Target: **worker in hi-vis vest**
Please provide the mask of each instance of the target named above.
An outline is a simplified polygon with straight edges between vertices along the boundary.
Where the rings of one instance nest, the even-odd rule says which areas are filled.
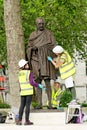
[[[36,87],[38,87],[42,89],[43,91],[44,89],[44,88],[42,84],[39,84],[34,81],[32,72],[29,70],[29,66],[28,61],[27,61],[23,59],[22,58],[19,62],[19,70],[20,68],[19,73],[18,79],[19,77],[19,82],[20,90],[21,102],[19,110],[19,120],[15,123],[18,125],[22,125],[22,118],[24,109],[26,106],[25,115],[25,125],[33,125],[33,122],[30,122],[29,118],[30,112],[30,107],[32,99],[33,91],[33,86]]]
[[[59,70],[61,78],[62,79],[64,80],[66,88],[69,89],[72,95],[72,98],[73,100],[76,99],[76,93],[74,81],[73,76],[76,72],[76,70],[75,65],[71,57],[68,52],[64,50],[61,46],[58,45],[54,47],[52,51],[53,51],[53,52],[56,56],[57,57],[53,59],[49,56],[47,57],[48,61],[49,61],[53,64],[56,69],[60,68],[59,69]]]
[[[53,109],[58,109],[59,107],[60,102],[60,98],[63,92],[62,88],[61,87],[61,82],[60,78],[59,78],[55,80],[54,83],[51,88],[52,90],[52,95],[51,104]]]

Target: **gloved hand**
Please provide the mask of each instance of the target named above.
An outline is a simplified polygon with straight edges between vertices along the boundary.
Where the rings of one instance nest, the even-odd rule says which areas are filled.
[[[52,59],[50,56],[49,56],[47,56],[48,61],[50,61],[51,63]]]
[[[38,87],[43,90],[47,89],[41,84],[39,84]]]
[[[42,89],[44,87],[42,86],[44,85],[40,84],[37,86]]]

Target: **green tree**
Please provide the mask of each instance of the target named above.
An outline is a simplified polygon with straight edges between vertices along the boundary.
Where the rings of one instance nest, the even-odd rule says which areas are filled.
[[[3,61],[5,61],[6,63],[7,59],[7,55],[6,42],[5,32],[4,19],[4,13],[3,4],[3,0],[0,0],[0,63]]]
[[[60,44],[67,50],[72,54],[73,54],[75,50],[78,51],[81,58],[85,58],[87,49],[86,50],[87,38],[87,28],[87,0],[28,0],[22,0],[22,12],[23,26],[25,37],[25,44],[27,44],[28,37],[31,32],[35,29],[35,24],[34,22],[37,17],[41,16],[45,17],[45,18],[47,22],[47,27],[52,30],[55,36],[58,43],[59,44]]]
[[[59,44],[60,44],[72,54],[73,54],[75,49],[79,52],[79,55],[83,58],[85,58],[87,54],[87,49],[85,46],[87,43],[87,4],[87,0],[21,0],[22,15],[23,27],[24,34],[25,46],[26,46],[28,41],[28,37],[30,34],[35,28],[35,19],[40,16],[46,17],[45,18],[47,22],[47,27],[52,30],[55,36],[58,43]],[[4,25],[3,14],[4,14],[3,7],[3,0],[0,0],[0,62],[4,60],[5,59],[6,61],[6,42]]]

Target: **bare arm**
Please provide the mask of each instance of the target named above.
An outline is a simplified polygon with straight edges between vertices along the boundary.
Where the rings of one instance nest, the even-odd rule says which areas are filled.
[[[55,68],[58,68],[64,63],[60,61],[55,62],[53,59],[51,62]]]

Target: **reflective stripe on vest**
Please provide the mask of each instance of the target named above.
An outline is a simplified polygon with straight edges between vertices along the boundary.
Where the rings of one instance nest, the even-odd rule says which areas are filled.
[[[19,81],[21,89],[20,95],[22,96],[27,95],[32,95],[33,93],[33,87],[29,82],[30,70],[23,70],[19,71]]]
[[[64,52],[66,56],[67,54],[67,60],[68,58],[67,62],[64,63],[66,64],[61,64],[63,65],[59,68],[62,80],[63,79],[65,79],[75,74],[76,72],[75,66],[74,63],[71,58],[69,54],[65,51],[66,52]]]
[[[52,100],[51,101],[52,107],[58,107],[59,103],[58,101],[58,97],[62,92],[60,88],[59,88],[56,93],[53,88],[52,91]]]

